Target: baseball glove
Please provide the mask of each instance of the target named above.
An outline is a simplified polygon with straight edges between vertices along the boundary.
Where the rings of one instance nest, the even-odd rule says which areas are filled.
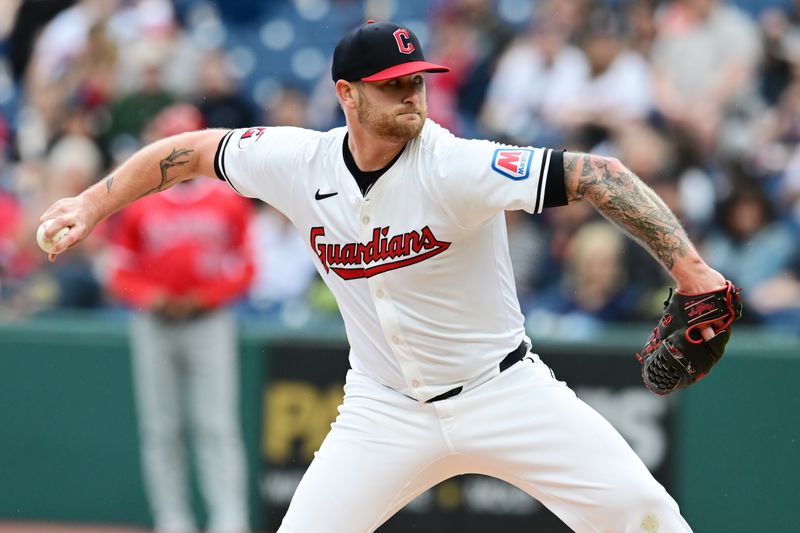
[[[642,377],[647,389],[659,395],[666,395],[678,389],[685,388],[704,377],[721,358],[730,336],[732,322],[741,317],[742,307],[739,289],[727,280],[725,288],[701,294],[687,295],[672,290],[664,303],[665,311],[644,348],[636,357],[642,365]],[[712,325],[715,336],[705,341],[700,332],[700,326]]]

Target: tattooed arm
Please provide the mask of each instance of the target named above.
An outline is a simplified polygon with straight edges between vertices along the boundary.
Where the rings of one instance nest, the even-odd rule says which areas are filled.
[[[40,217],[42,221],[53,220],[47,232],[49,238],[61,228],[69,226],[71,230],[56,246],[54,254],[50,254],[51,261],[59,254],[86,237],[99,222],[138,199],[171,187],[177,183],[198,176],[215,176],[213,161],[219,142],[227,131],[221,130],[204,130],[185,133],[159,140],[139,150],[111,174],[75,197],[58,200]]]
[[[623,229],[658,260],[670,273],[677,283],[680,291],[692,294],[720,288],[725,284],[724,277],[706,265],[689,239],[677,218],[654,192],[618,160],[587,154],[568,153],[564,155],[565,174],[567,195],[570,202],[582,199],[590,201],[598,211]]]

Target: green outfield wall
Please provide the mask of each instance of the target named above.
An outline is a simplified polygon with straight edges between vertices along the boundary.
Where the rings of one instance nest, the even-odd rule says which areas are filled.
[[[704,383],[663,400],[630,393],[639,368],[630,355],[647,338],[648,326],[614,330],[591,342],[556,342],[533,334],[538,352],[567,381],[578,380],[576,389],[608,416],[638,451],[654,455],[654,444],[636,441],[649,430],[640,417],[657,416],[667,438],[659,473],[673,492],[696,532],[794,532],[800,520],[796,484],[800,474],[800,340],[740,330],[724,361]],[[150,522],[140,472],[126,324],[119,316],[69,315],[0,323],[0,521],[55,521],[85,523],[115,523],[148,526]],[[328,384],[337,371],[344,375],[346,345],[341,325],[335,321],[315,321],[295,330],[273,323],[251,321],[242,324],[241,354],[242,392],[241,415],[248,454],[252,520],[256,528],[269,530],[277,519],[263,503],[268,495],[280,494],[282,478],[269,485],[270,455],[281,452],[280,432],[266,428],[279,423],[274,398],[302,401],[308,415],[298,431],[291,443],[303,454],[320,439],[337,402],[337,391]],[[501,497],[489,520],[504,521],[503,512],[520,514],[525,505],[504,507],[514,497],[466,480],[466,488],[449,485],[438,491],[435,501],[446,507],[456,501],[453,494],[482,494],[486,503]],[[320,368],[308,368],[319,386],[292,377],[291,352],[295,349],[306,354],[320,351]],[[631,373],[619,383],[602,372],[604,359],[588,360],[596,354],[613,358],[614,373]],[[416,530],[427,531],[422,510],[417,518],[406,518],[404,523],[416,523]],[[581,374],[571,378],[573,368],[582,368],[595,383],[582,384]],[[437,520],[452,524],[440,508],[431,509]],[[284,391],[297,392],[276,397],[276,384]],[[202,507],[195,489],[196,506],[202,518]],[[302,365],[313,365],[314,358],[303,358]],[[536,532],[563,531],[556,526]],[[479,515],[469,523],[482,523]]]

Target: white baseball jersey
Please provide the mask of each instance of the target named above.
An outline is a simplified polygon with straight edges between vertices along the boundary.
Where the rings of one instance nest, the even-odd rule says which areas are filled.
[[[350,363],[338,416],[298,486],[278,531],[282,533],[370,533],[416,496],[443,480],[464,473],[481,473],[512,483],[550,508],[574,531],[691,531],[673,501],[623,439],[598,413],[587,406],[532,353],[501,374],[498,363],[526,338],[512,277],[503,210],[520,209],[537,214],[545,206],[566,203],[562,153],[545,149],[510,147],[484,141],[459,139],[429,120],[419,137],[410,142],[382,175],[360,172],[346,146],[345,128],[322,133],[295,128],[254,128],[231,131],[222,138],[215,161],[217,173],[243,195],[260,198],[286,214],[307,239],[318,269],[337,299],[351,345]],[[459,387],[464,390],[439,401],[422,403]]]
[[[549,149],[510,147],[483,140],[462,140],[428,119],[420,135],[408,143],[393,165],[363,194],[344,160],[345,127],[323,132],[287,127],[266,127],[232,130],[222,139],[215,160],[218,175],[242,195],[261,199],[284,213],[308,240],[318,270],[337,300],[346,327],[352,368],[403,394],[424,402],[460,385],[468,389],[498,374],[498,363],[525,339],[524,320],[518,304],[508,249],[504,210],[519,209],[539,214],[546,205],[546,189],[564,197],[563,154]]]

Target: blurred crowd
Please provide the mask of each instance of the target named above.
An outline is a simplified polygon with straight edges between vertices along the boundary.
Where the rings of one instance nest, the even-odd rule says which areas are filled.
[[[618,157],[660,195],[679,217],[709,263],[744,288],[748,321],[786,332],[800,331],[800,0],[737,2],[712,0],[439,0],[421,3],[413,28],[425,37],[428,59],[452,66],[450,73],[428,77],[429,116],[460,136],[489,138],[508,143],[588,151]],[[213,35],[221,25],[231,34],[255,24],[246,1],[214,4],[184,0],[0,0],[0,96],[13,93],[0,108],[0,319],[65,308],[124,308],[108,288],[117,219],[110,219],[79,247],[50,264],[34,243],[39,214],[56,199],[76,194],[108,173],[173,120],[182,124],[187,114],[197,117],[195,127],[244,127],[254,125],[290,125],[326,129],[344,124],[326,68],[304,85],[288,79],[253,89],[241,68],[243,59]],[[582,201],[535,216],[508,212],[509,238],[520,300],[532,327],[588,336],[606,323],[640,320],[659,315],[670,279],[656,261]],[[280,214],[262,204],[254,204],[249,236],[257,272],[238,310],[251,316],[276,315],[295,322],[313,312],[335,312],[335,304],[321,286],[305,242]],[[313,5],[326,4],[328,11],[354,13],[351,27],[368,18],[393,17],[391,0],[283,0],[258,9],[259,24],[278,32],[281,26],[269,24],[278,4],[301,17]],[[320,33],[328,29],[324,18],[318,21]]]

